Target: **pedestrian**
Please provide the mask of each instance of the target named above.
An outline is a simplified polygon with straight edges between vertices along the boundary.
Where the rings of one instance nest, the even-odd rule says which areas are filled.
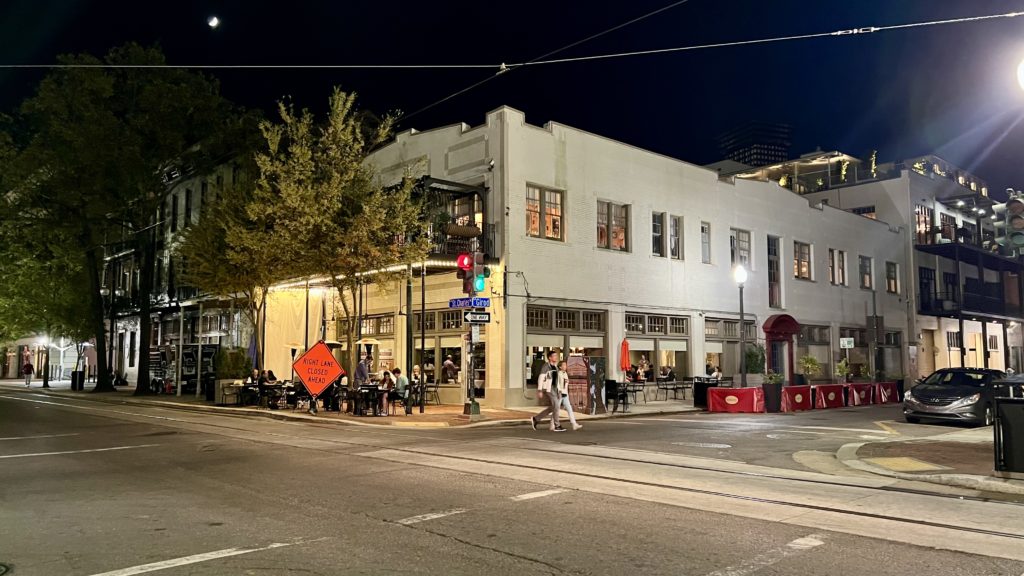
[[[23,374],[25,378],[25,385],[28,389],[31,385],[32,377],[34,373],[34,367],[30,361],[26,361],[22,368]]]
[[[396,379],[395,384],[395,392],[397,393],[397,397],[401,399],[404,406],[406,414],[411,414],[411,405],[409,401],[410,383],[408,378],[402,372],[400,368],[396,368],[392,371]]]
[[[576,422],[573,409],[571,403],[568,392],[568,376],[566,368],[567,366],[566,361],[562,360],[557,365],[559,377],[559,392],[561,405],[567,411],[573,431],[578,430],[583,427]]]
[[[371,361],[371,357],[368,353],[365,358],[358,363],[355,373],[355,382],[356,386],[363,386],[369,383],[369,366]]]
[[[557,364],[558,351],[552,350],[548,352],[546,365],[544,365],[538,378],[538,394],[543,394],[549,403],[541,412],[531,418],[532,429],[537,430],[537,423],[550,416],[550,425],[549,429],[553,432],[562,432],[566,430],[560,425],[559,417],[561,402],[561,396],[559,392],[559,376]]]

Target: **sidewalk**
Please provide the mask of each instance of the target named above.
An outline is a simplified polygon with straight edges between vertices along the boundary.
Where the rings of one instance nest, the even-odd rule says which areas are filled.
[[[925,438],[895,439],[879,442],[846,444],[836,454],[836,458],[849,467],[879,475],[905,480],[920,481],[985,491],[1019,495],[1024,495],[1024,481],[999,478],[993,475],[994,465],[993,432],[991,426],[971,429],[959,429]]]
[[[463,414],[463,405],[427,405],[421,415],[417,405],[408,416],[399,407],[397,415],[381,416],[356,416],[346,413],[320,411],[315,415],[289,408],[273,410],[255,407],[219,406],[196,397],[192,394],[180,396],[166,395],[134,396],[135,387],[120,387],[116,392],[96,393],[88,392],[94,384],[88,383],[84,392],[70,390],[70,381],[50,382],[50,389],[43,389],[40,381],[34,381],[31,390],[53,396],[117,404],[144,405],[211,413],[267,417],[273,419],[361,426],[427,427],[431,428],[529,425],[529,418],[541,411],[542,407],[527,407],[515,409],[498,409],[481,407],[481,419],[474,421]],[[590,420],[641,415],[674,414],[699,411],[692,406],[692,401],[669,400],[652,402],[629,405],[629,412],[597,415],[575,414],[580,423]],[[3,380],[0,384],[0,389],[26,390],[23,381]],[[563,420],[568,421],[563,410]]]

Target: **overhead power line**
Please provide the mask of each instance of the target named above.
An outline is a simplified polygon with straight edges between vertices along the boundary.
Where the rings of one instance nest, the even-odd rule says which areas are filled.
[[[974,22],[1023,16],[1024,12],[1011,12],[999,14],[917,22],[883,26],[872,26],[815,33],[664,48],[593,55],[556,59],[542,59],[689,1],[681,0],[675,3],[558,49],[532,60],[516,63],[464,64],[169,64],[110,64],[106,63],[86,64],[51,63],[20,64],[0,63],[0,69],[77,69],[100,68],[123,69],[127,68],[144,69],[207,69],[212,70],[233,69],[337,69],[395,70],[404,69],[490,69],[500,74],[520,67],[638,56],[717,48],[744,46],[808,39],[854,35],[863,35],[877,32]]]

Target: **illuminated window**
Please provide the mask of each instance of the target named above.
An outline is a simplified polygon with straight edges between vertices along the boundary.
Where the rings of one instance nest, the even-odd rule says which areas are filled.
[[[562,192],[553,190],[544,189],[533,186],[527,186],[526,205],[526,226],[528,236],[557,240],[564,240],[564,231],[562,217]]]
[[[628,206],[599,200],[597,208],[597,247],[620,251],[628,251],[628,235],[629,213]]]
[[[811,245],[806,243],[794,241],[794,277],[797,278],[811,280]]]

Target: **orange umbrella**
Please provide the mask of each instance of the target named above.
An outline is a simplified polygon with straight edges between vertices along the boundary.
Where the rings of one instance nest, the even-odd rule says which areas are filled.
[[[631,367],[631,364],[629,356],[629,345],[628,340],[624,338],[621,344],[620,355],[620,369],[624,372],[628,372]]]

